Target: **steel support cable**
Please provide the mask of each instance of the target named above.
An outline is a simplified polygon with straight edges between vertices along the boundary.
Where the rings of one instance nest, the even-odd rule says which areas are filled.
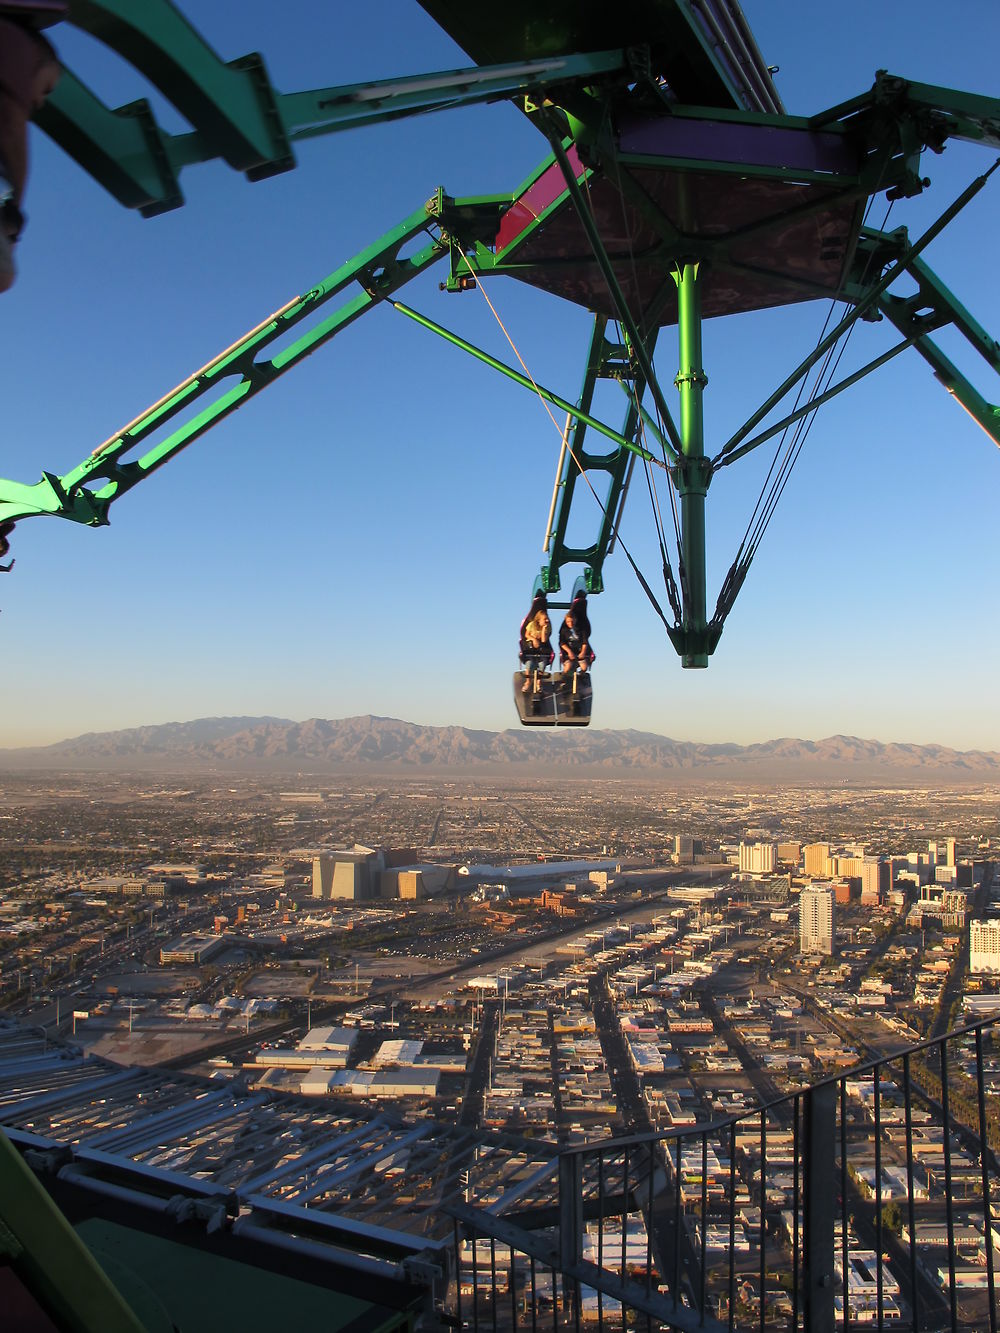
[[[747,556],[748,562],[752,560],[761,542],[775,510],[816,418],[814,410],[810,415],[796,423],[796,436],[793,442],[794,453],[785,468],[778,487],[770,500],[767,514],[758,525],[758,531],[752,539]],[[851,336],[852,329],[846,332],[829,369],[824,368],[825,379],[817,382],[811,397],[815,397],[820,385],[825,389],[835,374]],[[829,363],[833,348],[826,362]]]
[[[628,222],[625,195],[621,180],[621,167],[616,153],[612,151],[610,157],[611,175],[617,190],[621,211],[623,228],[628,248],[628,257],[635,291],[640,290],[631,231]],[[658,402],[654,394],[654,407],[660,438],[660,447],[667,476],[675,538],[679,562],[681,558],[682,538],[676,500],[676,486],[668,464],[663,438],[666,433]],[[662,533],[663,529],[655,483],[646,464],[647,484],[652,493],[657,525],[657,530],[666,572],[669,568],[669,562]],[[615,321],[619,331],[619,340],[628,346],[628,338],[619,321]],[[583,181],[587,197],[593,215],[589,176]],[[642,407],[635,392],[633,377],[632,398],[638,413]],[[641,416],[638,427],[645,437]]]
[[[627,560],[658,616],[668,630],[674,628],[668,621],[648,582],[628,549],[621,535],[620,528],[600,497],[567,438],[566,449],[591,493],[603,515],[609,522],[611,529]],[[563,431],[556,421],[512,338],[484,287],[480,275],[473,269],[463,252],[462,257],[495,318],[523,369],[535,389],[563,443]]]
[[[793,469],[799,457],[815,417],[813,413],[796,422],[779,468],[766,497],[760,496],[763,501],[755,526],[747,532],[746,558],[749,563],[754,557]],[[812,389],[806,402],[806,407],[829,381],[832,362],[835,369],[851,335],[849,330],[844,336],[841,343],[830,348],[818,369]],[[832,357],[837,346],[839,350],[835,363]]]
[[[675,619],[675,629],[682,623],[682,606],[667,549],[658,496],[648,462],[643,458],[644,470],[661,556],[661,562],[664,585]],[[672,484],[669,489],[675,525],[677,529],[677,514]],[[642,438],[646,440],[645,432],[641,417],[638,418],[638,425]],[[678,529],[678,564],[683,565],[680,549],[680,538]]]
[[[766,511],[758,521],[756,530],[750,540],[747,559],[751,561],[755,555],[816,418],[814,411],[797,422],[790,449],[776,479],[765,507]],[[820,366],[807,401],[806,406],[828,387],[836,372],[856,325],[852,324],[838,343],[832,345]],[[837,302],[832,301],[819,340],[824,338]],[[874,256],[869,253],[861,279],[862,285],[866,280]],[[890,201],[880,229],[884,230],[891,214],[894,201]],[[867,221],[874,199],[866,211],[863,226]],[[804,380],[795,407],[805,385]]]
[[[790,390],[821,358],[832,344],[838,341],[846,328],[850,327],[876,306],[879,299],[909,266],[985,186],[1000,164],[1000,157],[986,172],[974,179],[931,225],[892,262],[888,265],[876,283],[854,301],[853,306],[819,345],[765,401],[727,442],[712,461],[713,470],[726,465],[747,450],[737,451],[744,440]]]
[[[795,422],[795,429],[790,442],[786,444],[790,426],[783,431],[743,537],[721,587],[712,625],[721,628],[743,584],[807,438],[816,415],[815,410]],[[855,324],[851,324],[843,333],[840,339],[829,347],[816,375],[806,403],[806,407],[827,388],[845,351]],[[837,304],[836,298],[830,304],[815,346],[823,343]],[[792,411],[797,411],[807,383],[805,376],[800,382]],[[885,229],[895,201],[890,201],[880,229]],[[874,254],[869,254],[862,275],[862,284],[867,277]],[[866,225],[874,200],[874,194],[869,201],[862,224]]]
[[[790,427],[786,427],[781,436],[775,450],[775,454],[764,482],[756,505],[739,548],[737,559],[747,541],[759,510],[765,501],[765,494],[786,439]],[[826,372],[833,346],[828,351],[825,359],[817,373],[816,380],[807,400],[807,405],[816,395],[818,387]],[[830,302],[824,322],[816,341],[818,347],[824,340],[836,307],[836,299]],[[799,405],[806,388],[807,378],[804,377],[800,382],[793,406],[793,412],[798,410]],[[872,205],[871,199],[866,210],[862,225],[866,224]],[[883,229],[888,219],[892,206],[890,202],[883,224]],[[786,453],[782,468],[786,465],[789,449]],[[865,277],[871,261],[870,255],[865,271]],[[790,448],[794,448],[795,439],[798,435],[797,431]]]
[[[665,531],[658,494],[648,460],[643,456],[643,467],[661,558],[661,565],[665,589],[678,625],[682,621],[682,611],[669,554],[666,546]],[[673,524],[679,562],[681,562],[681,536],[672,475],[670,471],[663,442],[662,418],[657,410],[657,424],[661,434],[660,445],[664,468],[667,474]],[[633,377],[629,389],[629,397],[636,411],[637,428],[648,451],[648,442],[641,414],[641,406],[635,387],[635,369],[633,361]],[[629,348],[627,335],[619,322],[615,321],[619,342]],[[631,244],[631,238],[626,225],[626,233],[629,237],[629,253],[635,279],[634,255]],[[589,180],[585,184],[588,199],[590,203]],[[624,223],[624,201],[622,198]]]
[[[783,432],[748,526],[733,562],[723,582],[712,624],[721,628],[741,588],[807,437],[815,416],[814,412],[797,422],[791,440],[785,444],[790,426]],[[831,362],[834,346],[827,351],[807,402],[817,395]],[[849,329],[840,342],[840,351],[829,374],[834,372],[851,334]],[[783,449],[784,455],[777,473],[767,487]],[[832,314],[833,302],[823,329],[824,334]],[[804,380],[796,400],[796,408],[804,386]]]
[[[658,495],[647,459],[642,459],[661,558],[661,567],[665,590],[675,618],[675,628],[682,623],[682,604],[666,544],[664,528]],[[668,477],[668,486],[680,577],[683,586],[685,582],[683,565],[682,540],[673,477],[667,460],[664,439],[667,433],[658,400],[659,395],[653,394],[663,465]],[[628,222],[618,160],[613,150],[611,154],[612,174],[621,206],[623,230],[627,240],[629,263],[635,288],[639,287],[632,237]],[[627,331],[620,320],[616,320],[615,325],[620,343],[628,348],[633,374],[629,395],[637,412],[637,426],[644,441],[648,446],[641,414],[641,406],[635,388],[635,355]],[[589,175],[585,175],[583,192],[596,230]],[[609,295],[615,305],[615,293],[602,269]],[[609,113],[606,108],[599,133],[603,131],[609,119]],[[661,618],[666,623],[661,611],[657,608]]]

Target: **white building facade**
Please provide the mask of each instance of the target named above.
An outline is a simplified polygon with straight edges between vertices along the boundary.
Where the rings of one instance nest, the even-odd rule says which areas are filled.
[[[970,973],[1000,974],[1000,920],[972,920],[970,924]]]
[[[813,885],[802,890],[799,903],[800,952],[804,954],[818,954],[832,955],[833,951],[835,903],[833,889],[822,885]]]
[[[749,843],[741,842],[739,846],[739,870],[741,874],[769,874],[774,873],[777,862],[777,846],[773,843]]]

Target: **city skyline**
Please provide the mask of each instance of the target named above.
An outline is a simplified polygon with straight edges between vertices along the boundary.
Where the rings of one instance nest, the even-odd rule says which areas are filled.
[[[641,789],[613,779],[587,785],[419,780],[227,780],[214,772],[186,780],[57,772],[4,779],[0,894],[0,1068],[7,1089],[0,1118],[15,1153],[43,1140],[60,1152],[60,1167],[86,1161],[74,1188],[130,1205],[137,1236],[162,1226],[145,1199],[231,1198],[225,1223],[192,1211],[186,1245],[210,1250],[198,1227],[232,1228],[226,1276],[260,1221],[252,1262],[258,1268],[275,1204],[302,1228],[279,1235],[282,1262],[303,1232],[313,1268],[334,1245],[339,1265],[362,1253],[367,1282],[382,1247],[452,1244],[455,1204],[504,1221],[504,1265],[455,1238],[456,1267],[431,1269],[426,1299],[488,1320],[521,1291],[533,1323],[532,1241],[521,1220],[556,1202],[566,1151],[596,1162],[573,1186],[596,1204],[584,1237],[597,1281],[627,1265],[633,1285],[609,1294],[642,1297],[644,1271],[681,1285],[721,1320],[732,1303],[733,1253],[740,1267],[739,1330],[759,1325],[754,1304],[785,1302],[801,1276],[801,1229],[786,1221],[823,1170],[834,1284],[859,1311],[939,1325],[957,1305],[956,1328],[983,1329],[994,1293],[983,1272],[990,1250],[997,1090],[996,791],[782,789],[761,800],[747,791]],[[678,1148],[658,1181],[637,1151],[652,1135]],[[804,1133],[817,1089],[829,1109],[819,1153]],[[157,1280],[155,1254],[144,1271],[178,1324],[189,1304]],[[835,1171],[852,1182],[850,1221],[836,1205]],[[630,1164],[635,1185],[617,1209],[612,1188]],[[689,1223],[671,1233],[678,1192]],[[672,1291],[656,1283],[667,1323]],[[923,1257],[918,1282],[904,1246]],[[882,1253],[881,1288],[870,1275]]]
[[[12,549],[18,565],[0,584],[7,703],[0,746],[41,744],[94,731],[221,714],[344,717],[368,713],[497,730],[517,725],[510,696],[518,627],[537,569],[559,438],[537,401],[382,310],[338,339],[115,506],[105,533],[42,520],[20,523]],[[1000,717],[989,705],[1000,630],[989,603],[999,564],[992,522],[1000,470],[995,447],[943,392],[922,360],[910,352],[821,413],[708,672],[684,672],[620,555],[605,566],[606,594],[591,600],[596,645],[594,728],[632,728],[712,743],[842,734],[1000,751]],[[116,428],[297,291],[303,291],[408,214],[440,184],[456,195],[514,188],[545,155],[546,143],[511,107],[495,106],[416,119],[302,145],[296,171],[252,186],[216,164],[185,172],[186,207],[148,222],[123,211],[36,132],[18,284],[1,299],[8,329],[18,329],[7,363],[5,476],[24,482],[72,466]],[[920,81],[989,92],[1000,14],[986,2],[968,5],[962,42],[938,7],[917,4],[907,27],[858,3],[807,20],[794,5],[747,2],[744,9],[790,113],[810,114],[867,90],[878,67]],[[468,60],[415,4],[380,3],[334,21],[325,5],[303,5],[294,33],[283,29],[265,4],[195,15],[196,24],[226,60],[259,49],[281,91],[462,66]],[[708,324],[705,339],[709,438],[721,438],[817,338],[827,306],[816,304]],[[487,289],[537,380],[575,398],[589,334],[587,313],[498,279]],[[994,182],[927,253],[927,261],[992,334],[1000,331],[1000,276],[980,258],[998,186]],[[719,475],[709,500],[710,602],[737,546],[768,459]],[[991,160],[990,153],[958,142],[923,161],[934,187],[888,217],[916,237]],[[439,296],[434,272],[411,302],[507,361],[512,357],[479,295]],[[58,49],[113,106],[147,91],[91,42],[55,28]],[[647,574],[659,566],[651,523],[634,493],[622,531]],[[878,328],[863,328],[849,354],[859,363],[890,345]],[[657,367],[666,386],[673,379],[674,334],[666,331]]]

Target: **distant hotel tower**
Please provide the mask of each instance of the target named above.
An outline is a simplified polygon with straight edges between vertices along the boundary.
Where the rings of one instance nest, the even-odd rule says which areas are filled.
[[[741,841],[739,848],[739,869],[741,874],[770,874],[774,872],[777,860],[777,849],[775,843],[757,843],[751,844]]]
[[[800,954],[818,953],[832,956],[834,932],[834,893],[829,887],[811,886],[801,890],[799,903],[800,923]]]
[[[821,878],[831,873],[830,858],[830,843],[817,843],[803,846],[804,866],[804,872],[808,877]]]
[[[970,924],[970,972],[975,974],[1000,972],[1000,922],[993,920],[973,920]]]

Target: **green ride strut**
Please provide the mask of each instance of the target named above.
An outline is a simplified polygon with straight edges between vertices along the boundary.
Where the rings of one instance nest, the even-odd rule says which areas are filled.
[[[703,393],[708,380],[702,366],[702,317],[698,262],[682,261],[674,268],[673,277],[678,291],[678,327],[679,369],[675,381],[679,394],[679,428],[682,453],[675,466],[675,483],[681,503],[681,583],[683,618],[681,627],[668,632],[685,668],[705,668],[718,639],[718,634],[709,634],[706,611],[706,498],[712,471],[711,461],[705,457],[704,440]]]

